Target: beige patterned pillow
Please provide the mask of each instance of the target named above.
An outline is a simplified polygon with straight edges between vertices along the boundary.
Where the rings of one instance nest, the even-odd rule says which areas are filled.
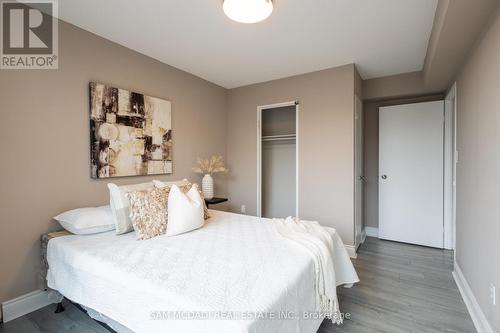
[[[149,239],[160,235],[165,234],[167,226],[167,216],[168,198],[170,190],[170,186],[162,188],[155,187],[149,190],[137,191],[131,191],[126,194],[130,203],[130,218],[132,222],[134,230],[136,231],[139,240],[144,240]]]

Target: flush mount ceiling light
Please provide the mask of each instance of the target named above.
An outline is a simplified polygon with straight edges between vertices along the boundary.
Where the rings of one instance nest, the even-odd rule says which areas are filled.
[[[224,0],[223,5],[223,9],[225,14],[230,18],[235,21],[242,23],[255,23],[264,20],[269,17],[273,10],[273,5],[272,0]]]

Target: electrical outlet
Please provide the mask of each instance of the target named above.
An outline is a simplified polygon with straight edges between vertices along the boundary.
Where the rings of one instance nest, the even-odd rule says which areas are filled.
[[[241,205],[241,213],[244,214],[246,213],[246,206],[245,205]]]
[[[492,284],[490,284],[490,297],[492,304],[492,305],[496,305],[496,287]]]

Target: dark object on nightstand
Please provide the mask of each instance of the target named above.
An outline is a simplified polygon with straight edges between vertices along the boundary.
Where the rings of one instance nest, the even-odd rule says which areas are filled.
[[[207,206],[207,208],[211,208],[208,206],[226,202],[228,201],[228,198],[222,198],[214,197],[211,199],[205,199],[205,203]]]

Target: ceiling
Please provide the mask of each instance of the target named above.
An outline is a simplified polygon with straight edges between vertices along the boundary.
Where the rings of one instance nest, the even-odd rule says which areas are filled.
[[[234,22],[227,18],[222,11],[222,0],[65,0],[59,2],[59,17],[63,20],[141,53],[227,88],[231,88],[314,71],[356,62],[362,78],[367,79],[422,70],[438,0],[274,0],[275,9],[270,18],[260,23],[248,25]]]

